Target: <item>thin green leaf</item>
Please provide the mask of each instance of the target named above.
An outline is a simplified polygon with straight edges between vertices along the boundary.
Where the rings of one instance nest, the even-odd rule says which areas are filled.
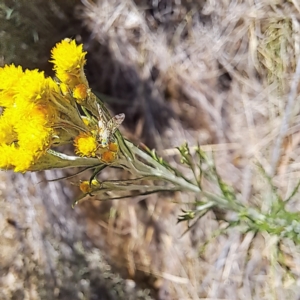
[[[295,196],[298,191],[300,187],[300,179],[290,195],[284,202],[286,203],[288,202]]]

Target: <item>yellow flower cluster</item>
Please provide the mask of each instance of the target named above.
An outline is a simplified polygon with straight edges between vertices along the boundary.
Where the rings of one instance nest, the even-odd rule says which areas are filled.
[[[94,178],[91,182],[89,181],[81,181],[79,187],[82,192],[86,194],[90,194],[95,190],[100,187],[101,184],[95,179]]]
[[[52,51],[52,61],[54,64],[54,68],[56,76],[60,81],[60,85],[64,94],[70,94],[75,99],[77,103],[84,106],[86,103],[86,99],[91,95],[88,83],[85,76],[83,67],[86,61],[85,58],[86,52],[83,51],[82,45],[77,46],[74,40],[65,39],[54,47]],[[84,117],[82,119],[88,128],[88,132],[81,132],[74,138],[75,153],[81,156],[90,157],[97,157],[106,163],[111,163],[116,159],[118,150],[118,143],[110,142],[107,147],[104,148],[99,145],[99,141],[97,139],[97,131],[99,133],[98,122],[92,122]]]
[[[99,145],[99,141],[97,140],[97,136],[94,130],[90,131],[92,132],[86,133],[81,133],[76,137],[74,141],[75,151],[79,156],[93,157],[97,156],[102,161],[106,163],[110,163],[114,161],[116,159],[119,148],[118,144],[115,142],[109,142],[107,147],[104,147],[104,148]]]
[[[83,68],[86,62],[85,55],[87,54],[83,50],[83,45],[76,45],[76,40],[64,39],[53,48],[51,52],[52,56],[52,61],[54,65],[54,69],[56,76],[60,81],[66,92],[70,91],[72,95],[77,101],[77,102],[82,103],[86,99],[90,92]]]
[[[106,128],[99,128],[96,98],[91,92],[84,73],[85,55],[82,45],[76,45],[75,40],[65,39],[56,45],[51,51],[54,69],[57,80],[44,76],[44,73],[37,70],[24,70],[19,66],[11,65],[0,68],[0,169],[12,169],[17,172],[25,172],[38,163],[39,159],[52,147],[67,143],[74,143],[75,153],[85,157],[96,157],[106,163],[111,163],[116,159],[119,148],[117,142],[111,141],[104,147],[99,133]],[[79,114],[79,106],[87,114],[83,116]]]
[[[5,169],[13,169],[17,172],[22,172],[28,170],[31,164],[39,158],[50,146],[53,131],[52,127],[57,116],[56,111],[50,100],[50,95],[54,86],[53,82],[51,78],[45,78],[44,74],[36,70],[30,71],[28,70],[24,71],[19,67],[11,65],[0,69],[0,104],[3,110],[0,119],[0,168]]]

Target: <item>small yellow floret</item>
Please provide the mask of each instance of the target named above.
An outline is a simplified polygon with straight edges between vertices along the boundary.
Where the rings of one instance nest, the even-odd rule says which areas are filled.
[[[22,148],[17,148],[15,152],[12,160],[15,172],[25,172],[29,170],[31,165],[34,163],[33,158],[33,156],[30,150]]]
[[[8,107],[13,105],[14,99],[15,93],[16,95],[15,87],[24,74],[22,69],[20,66],[16,67],[16,66],[12,64],[13,65],[6,65],[2,68],[0,68],[0,106],[4,107]]]
[[[13,144],[11,145],[1,144],[0,147],[0,168],[6,170],[14,169],[15,172],[24,172],[28,170],[32,163],[32,156],[30,152],[25,149],[21,149],[17,147]]]
[[[85,100],[88,96],[89,91],[88,87],[84,84],[83,83],[81,84],[76,85],[74,89],[73,90],[73,96],[79,103],[83,100]]]
[[[115,142],[110,142],[108,145],[108,149],[113,152],[118,152],[119,148],[118,144]]]
[[[59,43],[58,42],[51,52],[52,56],[52,60],[49,60],[54,63],[54,68],[57,77],[62,83],[66,83],[69,87],[73,87],[80,83],[82,84],[84,75],[83,68],[86,62],[85,58],[86,52],[83,51],[83,45],[76,45],[75,40],[65,39]]]
[[[17,151],[16,150],[14,145],[12,144],[13,145],[0,144],[0,168],[6,170],[14,169],[13,168],[13,162],[12,160],[15,156]]]
[[[15,85],[14,89],[16,92],[16,97],[20,96],[28,101],[36,102],[45,97],[46,97],[47,90],[46,79],[44,75],[44,72],[40,72],[37,70],[26,70],[24,74],[17,84]]]
[[[9,65],[6,65],[2,68],[0,68],[0,90],[6,90],[11,89],[22,76],[23,75],[23,71],[21,67],[20,66],[16,66],[13,64]]]
[[[13,143],[17,140],[17,134],[14,127],[14,124],[12,123],[10,118],[7,118],[7,116],[5,113],[1,116],[0,121],[0,145],[3,144],[10,145]]]
[[[98,187],[100,186],[99,182],[95,179],[94,178],[91,182],[89,181],[81,181],[79,187],[82,192],[86,194],[90,193],[95,189],[93,188]]]
[[[115,160],[116,160],[117,155],[116,152],[108,151],[107,151],[101,154],[101,160],[106,163],[111,163]]]
[[[81,156],[94,157],[95,157],[97,149],[97,142],[96,138],[92,135],[87,133],[81,133],[75,138],[74,143],[76,155],[77,154]]]

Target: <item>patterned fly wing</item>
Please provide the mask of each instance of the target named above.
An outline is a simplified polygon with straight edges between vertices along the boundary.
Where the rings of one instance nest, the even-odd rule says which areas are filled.
[[[103,112],[99,104],[97,102],[98,116],[99,114],[98,120],[98,124],[99,130],[104,130],[106,126],[106,124]]]
[[[111,132],[109,133],[114,134],[116,130],[117,130],[124,120],[125,118],[125,114],[123,113],[121,113],[115,116],[111,119],[109,120],[107,124],[107,129]]]
[[[102,147],[107,147],[109,142],[112,140],[113,135],[125,118],[125,114],[122,113],[117,115],[112,118],[107,122],[105,120],[103,112],[101,109],[100,105],[98,105],[98,112],[99,116],[98,123],[98,139]]]

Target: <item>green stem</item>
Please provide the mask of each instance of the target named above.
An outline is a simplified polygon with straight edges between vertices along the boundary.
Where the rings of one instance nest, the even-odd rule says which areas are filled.
[[[127,160],[126,165],[130,164],[137,173],[144,176],[154,176],[162,179],[172,183],[181,187],[185,190],[190,191],[195,193],[199,193],[201,192],[200,188],[196,185],[192,184],[188,182],[182,178],[177,176],[159,163],[146,153],[128,141],[124,141],[133,154],[137,155],[151,165],[152,167],[145,164],[137,159],[130,161]],[[129,169],[133,169],[129,167]]]
[[[78,167],[95,167],[100,165],[102,163],[96,158],[92,158],[72,156],[69,156],[59,152],[49,149],[46,154],[41,157],[32,167],[31,165],[30,171],[38,171],[50,169],[60,169]]]

